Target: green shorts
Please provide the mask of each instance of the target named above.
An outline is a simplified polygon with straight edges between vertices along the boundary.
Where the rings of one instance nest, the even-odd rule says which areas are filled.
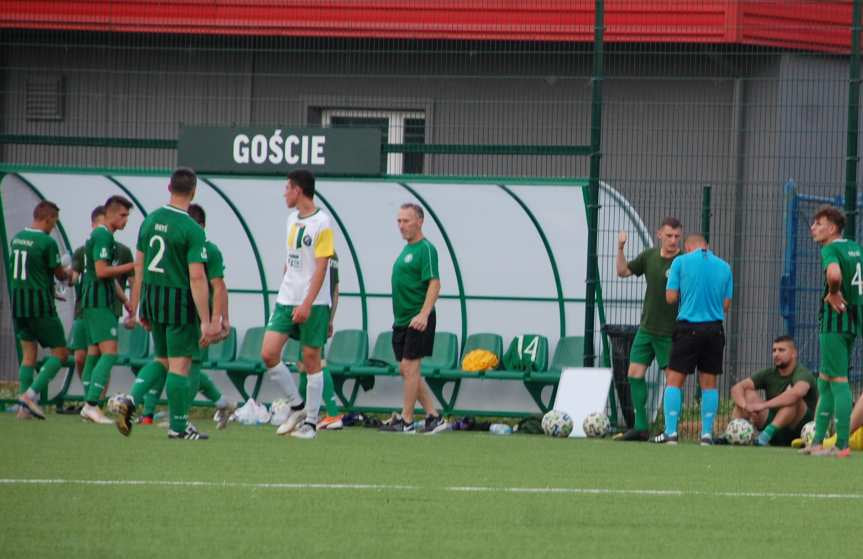
[[[22,341],[36,342],[41,346],[45,348],[61,348],[66,346],[66,338],[62,323],[57,315],[52,317],[29,317],[25,318],[17,317],[13,318],[14,326],[17,338]]]
[[[171,324],[151,323],[151,331],[154,344],[154,355],[158,358],[184,357],[189,358],[199,357],[201,353],[199,342],[201,334],[199,322],[185,324]]]
[[[308,319],[301,324],[294,324],[291,317],[295,306],[283,305],[277,303],[266,327],[267,331],[273,331],[285,334],[294,339],[299,339],[303,346],[317,348],[321,348],[326,344],[330,313],[330,307],[326,305],[313,305]]]
[[[672,336],[662,336],[651,334],[639,328],[636,333],[630,352],[630,363],[634,363],[649,366],[655,358],[660,369],[664,369],[668,367],[670,353],[672,342]]]
[[[112,309],[108,307],[98,307],[96,308],[84,308],[82,311],[82,319],[86,324],[86,328],[88,341],[91,345],[95,345],[105,341],[117,341],[118,331],[118,320]]]
[[[86,350],[89,344],[88,339],[86,322],[81,318],[79,318],[74,320],[70,331],[68,349],[73,351],[82,350]]]
[[[831,377],[847,377],[849,373],[850,361],[850,356],[853,349],[855,338],[854,334],[824,333],[819,333],[819,345],[820,355],[818,372]]]

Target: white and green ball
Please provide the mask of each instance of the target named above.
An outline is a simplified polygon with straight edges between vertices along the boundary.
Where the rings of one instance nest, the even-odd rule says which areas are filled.
[[[730,421],[727,426],[725,432],[725,437],[729,443],[736,445],[746,445],[751,444],[754,436],[754,429],[752,425],[748,420],[741,418],[737,418]]]
[[[125,394],[114,394],[108,399],[107,404],[107,409],[110,413],[117,414],[119,413],[119,402],[124,398],[130,398]]]
[[[815,421],[811,421],[804,424],[801,430],[800,436],[805,446],[811,446],[813,442],[814,438],[815,430]]]
[[[583,422],[583,429],[586,436],[590,438],[597,438],[606,436],[610,431],[610,422],[606,414],[601,412],[592,412],[586,416]]]
[[[565,438],[569,436],[572,432],[574,423],[570,415],[563,411],[559,410],[552,410],[545,414],[542,420],[542,429],[545,434],[552,437]]]

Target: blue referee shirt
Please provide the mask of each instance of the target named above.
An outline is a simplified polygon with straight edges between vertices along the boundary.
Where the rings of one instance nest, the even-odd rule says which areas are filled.
[[[679,291],[680,300],[677,320],[696,322],[711,322],[724,320],[723,300],[732,298],[733,284],[731,269],[728,263],[716,256],[709,249],[697,249],[689,253],[678,257],[671,263],[666,289]]]

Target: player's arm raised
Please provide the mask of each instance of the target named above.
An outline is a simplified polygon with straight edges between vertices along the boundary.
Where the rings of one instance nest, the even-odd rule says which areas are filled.
[[[632,272],[629,268],[624,253],[624,248],[628,238],[626,231],[620,231],[618,235],[618,247],[616,259],[616,270],[618,277],[624,278],[632,275]]]

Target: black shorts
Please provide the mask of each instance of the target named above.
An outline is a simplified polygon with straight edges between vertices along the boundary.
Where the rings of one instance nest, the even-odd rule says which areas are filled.
[[[428,318],[426,329],[421,331],[405,326],[401,327],[397,326],[393,326],[393,335],[392,340],[393,350],[397,361],[404,359],[412,360],[432,355],[434,342],[436,323],[436,314],[433,310]]]
[[[700,371],[718,375],[722,374],[723,356],[725,342],[724,329],[721,321],[698,323],[683,321],[678,321],[673,332],[671,354],[668,368],[675,371],[689,375],[694,373],[696,368]]]

